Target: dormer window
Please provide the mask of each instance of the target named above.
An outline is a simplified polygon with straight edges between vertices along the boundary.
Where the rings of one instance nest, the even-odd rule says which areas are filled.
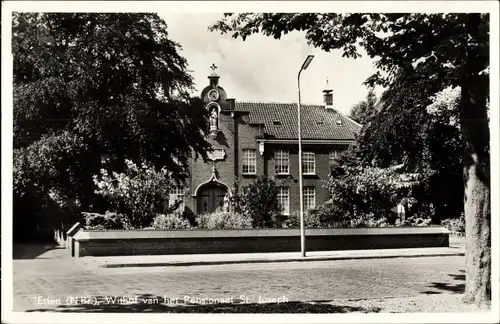
[[[281,125],[281,121],[273,121],[273,125]]]

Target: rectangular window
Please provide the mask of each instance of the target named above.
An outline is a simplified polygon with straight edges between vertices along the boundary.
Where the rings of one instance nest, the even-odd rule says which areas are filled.
[[[334,162],[334,161],[340,153],[340,151],[334,150],[329,152],[329,163],[331,166]]]
[[[302,155],[302,164],[303,174],[307,175],[310,174],[315,174],[315,154],[311,152],[303,152]]]
[[[254,149],[246,149],[244,150],[243,151],[242,172],[244,174],[256,174],[256,150]]]
[[[289,188],[287,187],[280,187],[279,191],[277,196],[278,202],[283,209],[283,215],[289,215]]]
[[[275,150],[274,156],[275,160],[275,165],[276,173],[279,174],[289,174],[289,151],[285,150]]]
[[[303,188],[304,206],[304,211],[306,211],[310,209],[315,208],[316,204],[316,197],[315,192],[316,194],[316,188],[314,187],[305,187]]]
[[[178,210],[183,211],[184,209],[184,188],[180,186],[175,186],[177,187],[173,187],[169,194],[169,206],[173,206],[175,203],[179,201],[180,203]]]

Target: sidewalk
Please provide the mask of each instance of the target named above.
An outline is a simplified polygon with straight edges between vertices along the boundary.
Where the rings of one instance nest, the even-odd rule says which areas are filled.
[[[336,251],[321,251],[307,252],[307,257],[301,257],[300,252],[282,253],[252,253],[230,254],[203,254],[181,255],[160,255],[138,256],[87,257],[83,257],[77,260],[89,267],[109,268],[132,267],[156,267],[179,266],[212,265],[250,263],[291,262],[320,261],[362,259],[403,258],[417,257],[448,256],[463,256],[465,252],[464,248],[458,245],[450,243],[450,247],[426,248],[394,249],[360,250]]]

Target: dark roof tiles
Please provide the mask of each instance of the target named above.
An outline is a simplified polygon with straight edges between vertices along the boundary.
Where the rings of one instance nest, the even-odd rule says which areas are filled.
[[[236,101],[234,111],[249,112],[249,124],[264,124],[264,132],[266,137],[282,139],[298,139],[297,118],[297,103],[247,102],[240,102]],[[302,126],[301,130],[303,139],[331,139],[354,140],[355,136],[360,130],[361,126],[349,118],[341,114],[334,109],[327,109],[322,105],[317,105],[301,104],[301,122]],[[276,121],[280,121],[281,125],[277,125]]]

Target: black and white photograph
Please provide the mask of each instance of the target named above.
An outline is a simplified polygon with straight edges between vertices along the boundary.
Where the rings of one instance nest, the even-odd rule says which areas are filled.
[[[4,1],[2,11],[2,323],[163,323],[194,322],[233,323],[441,322],[494,323],[499,322],[499,106],[499,4],[495,1],[122,1]]]

